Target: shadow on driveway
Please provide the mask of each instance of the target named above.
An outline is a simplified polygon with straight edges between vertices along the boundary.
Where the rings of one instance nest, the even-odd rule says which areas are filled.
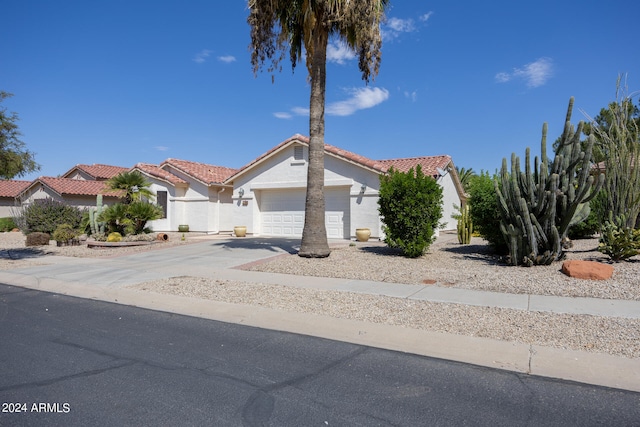
[[[39,248],[30,247],[28,248],[16,248],[10,249],[0,250],[0,259],[19,260],[24,259],[35,258],[50,255],[51,253]]]
[[[280,253],[283,251],[293,255],[299,252],[301,240],[299,239],[273,238],[246,237],[244,238],[233,238],[215,243],[211,245],[213,247],[218,246],[227,249],[259,249],[271,251],[275,253]]]

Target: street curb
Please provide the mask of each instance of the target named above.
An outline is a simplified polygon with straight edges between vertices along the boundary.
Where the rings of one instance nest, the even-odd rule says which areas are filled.
[[[9,285],[83,298],[115,303],[219,321],[325,338],[374,347],[533,375],[567,380],[640,392],[640,358],[632,359],[599,353],[593,353],[451,334],[309,314],[281,311],[260,307],[163,294],[125,288],[108,288],[65,282],[56,279],[46,278],[3,272],[3,281]]]

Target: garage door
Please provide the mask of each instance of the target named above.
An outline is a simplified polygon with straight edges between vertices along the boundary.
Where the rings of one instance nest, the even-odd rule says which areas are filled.
[[[305,190],[263,190],[261,196],[260,204],[261,214],[261,234],[267,236],[301,237],[304,225]],[[349,191],[347,187],[343,189],[325,189],[325,223],[328,238],[349,238]]]

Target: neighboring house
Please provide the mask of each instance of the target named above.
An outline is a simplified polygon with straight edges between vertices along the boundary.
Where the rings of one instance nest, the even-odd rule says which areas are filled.
[[[325,144],[325,222],[328,238],[348,239],[355,235],[355,228],[370,228],[374,237],[382,237],[382,224],[378,211],[379,176],[388,172],[391,166],[403,172],[421,163],[424,174],[433,176],[443,188],[443,215],[444,229],[455,229],[456,223],[451,217],[454,203],[460,207],[467,200],[450,156],[425,157],[377,161]],[[225,184],[233,184],[233,225],[247,225],[247,232],[263,236],[301,237],[303,229],[309,138],[299,135],[294,135],[245,166],[226,180]]]
[[[0,218],[13,216],[13,209],[21,207],[21,202],[19,195],[30,185],[30,181],[10,180],[0,180]]]
[[[105,181],[95,181],[79,179],[65,178],[39,177],[28,185],[19,195],[23,204],[28,204],[37,199],[50,198],[74,206],[81,208],[96,206],[97,195],[103,194],[103,203],[108,204],[112,204],[118,202],[122,192],[118,190],[109,190],[106,186]]]
[[[86,165],[82,164],[78,164],[72,168],[61,176],[61,178],[67,178],[80,180],[101,181],[107,180],[121,173],[130,170],[124,167],[101,164]]]
[[[163,208],[164,218],[150,222],[149,224],[155,231],[176,231],[179,225],[188,225],[190,231],[213,233],[218,233],[222,231],[229,231],[233,228],[232,213],[232,186],[223,182],[238,170],[235,169],[170,158],[159,165],[140,163],[131,168],[144,174],[151,184],[150,190],[157,195],[155,202]]]

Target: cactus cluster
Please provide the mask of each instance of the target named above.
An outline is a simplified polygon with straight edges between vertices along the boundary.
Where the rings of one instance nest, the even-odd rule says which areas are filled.
[[[458,240],[460,244],[470,244],[471,238],[473,231],[473,226],[471,217],[469,211],[469,206],[465,205],[464,207],[460,209],[460,214],[457,219],[457,232]]]
[[[103,205],[103,198],[101,194],[98,194],[96,202],[96,206],[89,209],[89,222],[92,236],[93,235],[105,232],[105,228],[106,222],[99,220],[100,215],[108,205]]]
[[[599,175],[597,183],[590,173],[591,169],[592,150],[595,138],[590,135],[583,148],[580,139],[584,123],[580,122],[575,130],[570,122],[574,98],[570,98],[563,134],[557,144],[553,161],[549,160],[546,153],[547,124],[543,124],[540,159],[536,156],[532,171],[530,160],[530,148],[526,149],[525,168],[524,173],[520,167],[520,159],[513,153],[511,160],[511,172],[507,168],[507,160],[503,159],[500,177],[495,183],[500,215],[500,227],[509,249],[508,262],[513,265],[547,265],[564,257],[562,239],[567,235],[569,226],[586,218],[589,213],[589,202],[597,193],[602,185],[604,177]]]

